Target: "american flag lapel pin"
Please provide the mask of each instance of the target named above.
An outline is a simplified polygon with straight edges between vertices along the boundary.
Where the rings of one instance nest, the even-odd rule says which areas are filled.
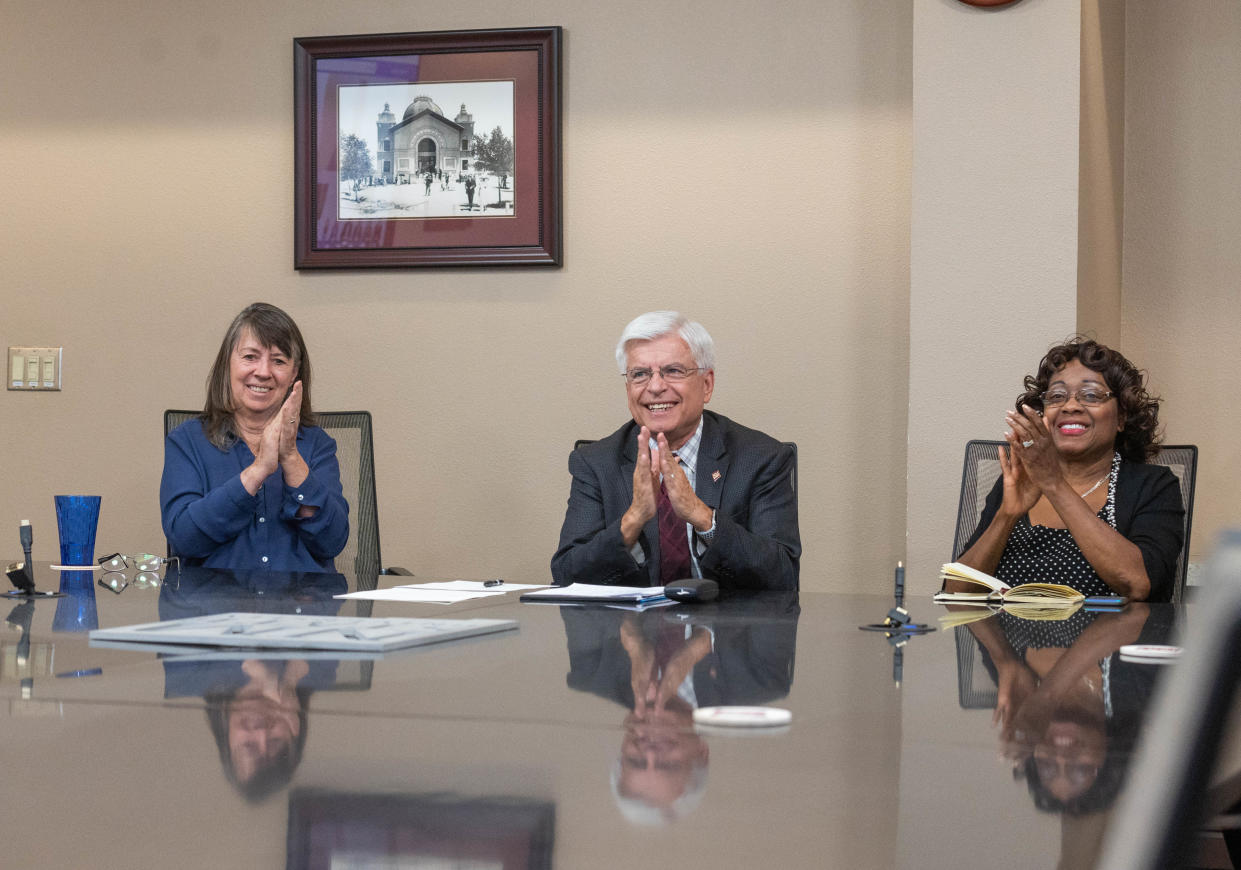
[[[712,481],[717,482],[721,479],[722,475],[719,470],[712,471]]]

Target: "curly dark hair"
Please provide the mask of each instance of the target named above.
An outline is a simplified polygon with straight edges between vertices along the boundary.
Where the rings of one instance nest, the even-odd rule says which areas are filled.
[[[1055,373],[1073,360],[1078,360],[1086,367],[1103,375],[1104,381],[1117,400],[1123,426],[1116,439],[1116,449],[1125,460],[1144,463],[1157,454],[1162,436],[1159,430],[1158,414],[1160,399],[1146,392],[1146,375],[1118,352],[1092,339],[1079,335],[1051,348],[1042,359],[1035,375],[1027,375],[1024,380],[1025,391],[1015,399],[1018,413],[1027,406],[1041,412],[1043,408],[1041,394],[1046,391]]]

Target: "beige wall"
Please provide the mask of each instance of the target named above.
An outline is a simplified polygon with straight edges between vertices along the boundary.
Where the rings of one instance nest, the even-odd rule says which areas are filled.
[[[999,435],[998,416],[1043,348],[1079,326],[1120,341],[1167,399],[1168,438],[1203,447],[1194,553],[1204,554],[1216,529],[1235,522],[1238,458],[1227,376],[1237,345],[1237,205],[1234,176],[1239,12],[1231,0],[1175,5],[1114,2],[1071,3],[1031,0],[991,13],[948,1],[638,4],[603,7],[540,0],[497,18],[491,4],[464,2],[449,12],[395,2],[198,5],[62,2],[7,5],[0,37],[0,172],[7,206],[0,218],[0,343],[65,346],[65,390],[58,394],[0,393],[0,435],[5,445],[0,531],[31,517],[41,558],[54,556],[53,492],[103,493],[99,549],[158,548],[159,412],[201,401],[203,376],[225,324],[244,303],[263,298],[288,308],[304,327],[317,364],[316,403],[322,408],[370,408],[376,416],[384,560],[427,574],[543,578],[567,495],[566,450],[573,438],[606,435],[625,415],[609,352],[619,327],[634,313],[661,305],[682,308],[707,323],[721,348],[715,409],[801,444],[801,504],[806,588],[886,590],[893,560],[908,557],[914,589],[942,555],[955,504],[961,441]],[[562,269],[297,273],[291,267],[291,38],[304,35],[551,23],[564,25],[565,265]],[[967,358],[975,399],[945,408],[934,397]],[[1117,179],[1116,68],[1124,68],[1124,176]],[[1123,190],[1123,291],[1117,292],[1116,211]],[[1114,51],[1117,26],[1125,28],[1127,63]]]
[[[64,345],[64,391],[55,395],[0,392],[0,439],[6,446],[0,504],[0,552],[15,552],[17,521],[28,516],[35,525],[37,558],[55,556],[51,494],[76,490],[104,495],[98,550],[162,548],[157,502],[163,408],[200,404],[203,379],[225,325],[245,303],[263,298],[292,312],[314,353],[316,406],[327,409],[369,408],[375,415],[384,561],[427,574],[545,579],[567,496],[566,454],[574,438],[606,435],[625,419],[624,398],[610,352],[627,319],[653,307],[678,307],[703,321],[716,337],[720,358],[713,409],[800,444],[804,586],[815,589],[886,588],[889,566],[902,555],[908,329],[910,136],[910,2],[631,2],[601,5],[535,0],[513,7],[469,0],[449,6],[395,2],[60,3],[6,4],[0,46],[0,169],[6,206],[0,219],[0,264],[4,278],[0,345]],[[564,268],[302,273],[292,270],[292,40],[295,36],[550,24],[564,25]]]
[[[999,438],[1005,429],[1004,414],[1046,348],[1075,330],[1077,289],[1080,18],[1077,4],[1036,0],[992,11],[936,0],[919,0],[914,4],[913,117],[915,149],[912,192],[907,541],[911,590],[929,592],[937,586],[937,567],[949,558],[966,440]]]
[[[1119,347],[1122,304],[1125,115],[1124,110],[1125,38],[1125,0],[1082,0],[1081,69],[1077,329],[1110,346]]]
[[[1220,530],[1241,523],[1237,492],[1241,492],[1241,416],[1237,402],[1236,371],[1241,352],[1241,243],[1241,201],[1237,165],[1241,128],[1241,5],[1227,0],[1171,4],[1130,2],[1126,15],[1124,274],[1123,346],[1127,354],[1150,373],[1151,384],[1166,400],[1161,414],[1169,443],[1198,443],[1200,450],[1192,550],[1197,558],[1208,553]]]

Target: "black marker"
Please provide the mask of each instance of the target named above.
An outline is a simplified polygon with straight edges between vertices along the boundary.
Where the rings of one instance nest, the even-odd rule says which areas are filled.
[[[501,579],[492,579],[488,580],[484,580],[482,585],[485,587],[492,587],[502,585],[504,581]]]

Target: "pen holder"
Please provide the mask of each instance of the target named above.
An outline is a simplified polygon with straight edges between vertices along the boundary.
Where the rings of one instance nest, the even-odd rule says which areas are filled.
[[[60,562],[65,565],[80,566],[93,565],[96,534],[102,496],[74,495],[54,495],[60,547]]]

